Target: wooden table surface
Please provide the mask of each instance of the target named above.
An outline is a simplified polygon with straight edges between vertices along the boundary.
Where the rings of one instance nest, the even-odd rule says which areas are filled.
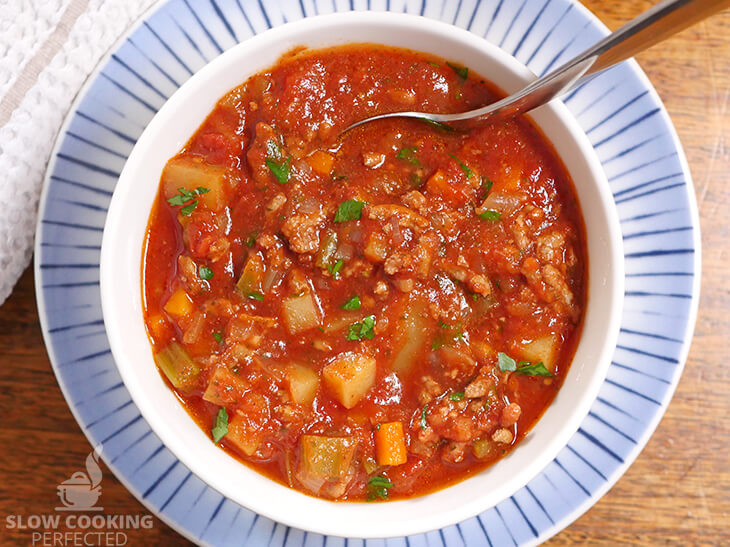
[[[716,16],[637,57],[661,96],[679,133],[692,171],[700,212],[702,232],[703,277],[699,316],[687,366],[666,415],[641,455],[614,487],[594,507],[546,544],[551,545],[730,545],[730,283],[730,160],[727,139],[730,134],[728,103],[730,89],[730,11]],[[29,545],[32,540],[31,531],[7,527],[6,516],[50,513],[57,504],[56,485],[82,467],[90,447],[72,416],[57,385],[44,345],[39,327],[32,273],[29,267],[0,313],[0,545]],[[646,0],[589,0],[583,2],[612,29],[654,4]],[[146,511],[104,467],[103,502],[106,514],[140,514]],[[156,518],[151,529],[127,531],[127,545],[175,545],[187,542]]]

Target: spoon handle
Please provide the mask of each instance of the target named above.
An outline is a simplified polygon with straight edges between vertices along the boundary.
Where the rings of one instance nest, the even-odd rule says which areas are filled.
[[[463,120],[469,124],[494,117],[508,117],[523,113],[546,103],[585,81],[582,77],[593,75],[614,65],[729,6],[730,0],[665,0],[624,25],[585,51],[550,73],[536,80],[515,94],[478,110],[443,117],[445,121]],[[431,116],[436,120],[442,116]]]
[[[585,75],[599,72],[633,56],[646,49],[730,6],[730,0],[666,0],[648,10],[640,16],[625,24],[614,33],[600,41],[583,55],[587,58],[595,55],[595,60]]]

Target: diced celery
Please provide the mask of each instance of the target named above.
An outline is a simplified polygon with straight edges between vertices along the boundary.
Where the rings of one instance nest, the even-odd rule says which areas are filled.
[[[429,337],[428,309],[426,300],[421,297],[417,297],[409,302],[405,315],[398,321],[398,326],[395,330],[396,334],[394,346],[397,350],[392,362],[392,370],[398,374],[406,374],[417,361],[420,354],[428,343]]]
[[[334,437],[315,435],[301,435],[299,443],[300,452],[299,465],[296,472],[296,477],[304,487],[315,493],[334,498],[340,497],[345,491],[353,475],[353,460],[357,444],[353,437]]]
[[[154,358],[157,365],[164,373],[173,386],[185,392],[190,391],[194,386],[199,374],[200,370],[198,366],[183,347],[179,343],[172,341],[166,348],[154,355]]]
[[[334,263],[335,253],[337,251],[338,243],[337,234],[334,232],[328,232],[322,240],[317,256],[316,262],[316,266],[320,268],[326,268]]]
[[[247,260],[243,270],[236,285],[237,290],[245,297],[254,294],[260,294],[262,290],[262,284],[265,268],[263,256],[258,251],[250,255]]]

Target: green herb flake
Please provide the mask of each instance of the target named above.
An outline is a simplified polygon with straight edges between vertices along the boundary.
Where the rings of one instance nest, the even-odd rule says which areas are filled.
[[[494,184],[492,180],[487,177],[482,177],[481,180],[483,190],[484,189],[485,193],[483,199],[485,199],[489,194]]]
[[[425,405],[422,410],[421,412],[420,423],[420,427],[422,430],[427,428],[428,427],[427,418],[426,420],[427,414],[427,405]]]
[[[212,334],[214,338],[219,344],[222,343],[223,338],[222,333],[216,332]]]
[[[172,206],[183,206],[180,211],[183,216],[189,216],[198,204],[198,200],[194,198],[211,191],[207,188],[199,187],[191,191],[184,188],[185,187],[180,187],[177,194],[166,200]]]
[[[255,245],[256,239],[258,235],[258,232],[251,232],[247,238],[246,240],[246,244],[248,247],[252,247]]]
[[[211,431],[215,445],[228,433],[228,415],[226,409],[222,407],[219,410],[217,415],[215,424]]]
[[[479,300],[480,296],[479,294],[475,293],[471,293],[471,297],[473,301],[475,301]]]
[[[342,268],[344,264],[344,261],[342,258],[332,265],[327,266],[328,271],[330,272],[332,276],[335,280],[339,278],[339,273]]]
[[[197,206],[198,204],[198,200],[196,199],[189,204],[181,208],[180,211],[183,216],[189,216]]]
[[[528,363],[524,366],[520,366],[514,371],[519,374],[530,376],[553,377],[554,375],[546,368],[542,362],[538,362],[533,364]]]
[[[415,155],[418,147],[405,147],[400,149],[396,155],[396,158],[403,160],[415,166],[420,167],[422,164]]]
[[[501,214],[499,211],[488,209],[483,212],[478,214],[479,218],[486,220],[493,221],[497,221],[501,219]]]
[[[439,68],[440,68],[440,65],[438,63],[431,61],[426,61],[427,63],[428,64],[434,67]]]
[[[349,310],[356,310],[360,309],[361,305],[360,299],[358,295],[355,295],[342,305],[342,309]]]
[[[445,132],[453,132],[456,130],[446,123],[440,122],[426,118],[417,118],[430,126]]]
[[[449,154],[450,157],[456,161],[468,179],[473,175],[473,171],[453,154]]]
[[[333,173],[331,176],[332,180],[336,181],[339,180],[349,180],[347,175],[341,174],[337,174]]]
[[[433,341],[431,347],[432,350],[437,350],[443,347],[444,343],[443,339],[442,338],[437,336]]]
[[[334,220],[334,222],[343,222],[360,219],[362,215],[362,209],[365,203],[357,200],[346,200],[340,204],[336,213]]]
[[[206,266],[200,266],[198,270],[198,272],[200,279],[208,281],[212,279],[214,277],[214,273],[212,269]]]
[[[250,299],[260,301],[264,301],[264,295],[259,292],[255,292],[247,293],[246,296]]]
[[[469,68],[464,67],[450,62],[446,62],[446,65],[452,69],[462,80],[466,80],[468,78]]]
[[[502,372],[515,371],[517,367],[516,361],[503,352],[498,352],[498,366]]]
[[[363,318],[362,322],[356,322],[349,326],[347,336],[346,334],[346,339],[352,341],[359,341],[365,339],[374,339],[374,332],[373,328],[375,324],[375,315],[370,315]]]
[[[463,400],[465,396],[464,392],[453,392],[448,398],[452,401],[459,401]]]
[[[394,486],[392,482],[388,478],[383,475],[372,476],[368,481],[368,489],[367,487],[368,494],[366,500],[369,501],[373,501],[379,499],[388,499],[388,489]]]
[[[279,184],[284,184],[288,183],[290,176],[290,158],[288,158],[282,162],[278,162],[270,158],[266,158],[265,163],[276,179]]]
[[[416,188],[420,188],[422,185],[424,181],[423,181],[422,177],[421,177],[415,173],[411,173],[409,176],[409,182],[412,187]]]

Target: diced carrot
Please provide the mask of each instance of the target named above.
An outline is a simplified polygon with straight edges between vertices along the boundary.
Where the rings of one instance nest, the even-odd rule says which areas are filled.
[[[334,157],[330,154],[320,150],[319,149],[305,159],[312,169],[312,170],[322,175],[330,175],[334,161]]]
[[[149,332],[156,341],[163,341],[167,339],[171,331],[170,326],[165,318],[160,314],[149,315],[147,319],[147,324]]]
[[[375,431],[375,440],[376,460],[379,465],[391,465],[391,466],[404,464],[407,460],[407,453],[402,422],[397,422],[389,422],[380,424],[379,428]]]
[[[193,302],[184,289],[180,288],[173,293],[164,305],[164,309],[167,313],[176,317],[184,317],[193,311]]]

